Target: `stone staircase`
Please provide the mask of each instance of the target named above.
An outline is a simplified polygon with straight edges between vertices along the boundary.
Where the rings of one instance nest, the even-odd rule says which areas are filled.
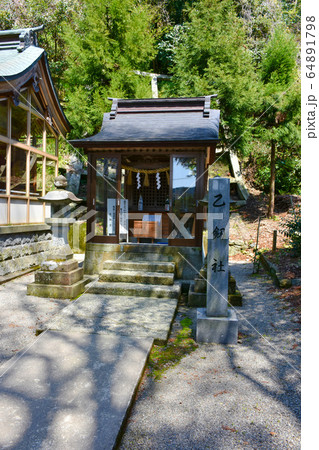
[[[100,274],[98,282],[89,287],[88,293],[113,295],[128,296],[160,298],[174,299],[178,300],[181,292],[181,284],[175,281],[175,262],[151,261],[134,260],[119,260],[115,261],[109,260],[104,262],[103,269]]]
[[[45,330],[50,330],[66,332],[70,330],[96,334],[124,336],[139,339],[152,339],[156,345],[165,345],[168,339],[170,331],[175,315],[181,291],[181,283],[175,280],[175,263],[162,261],[148,261],[144,259],[130,260],[109,260],[104,262],[103,269],[99,274],[99,278],[88,284],[84,294],[65,308],[51,320],[39,326],[38,332]]]

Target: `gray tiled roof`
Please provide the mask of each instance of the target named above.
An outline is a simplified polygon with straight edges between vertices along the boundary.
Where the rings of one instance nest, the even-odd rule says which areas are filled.
[[[15,49],[8,49],[0,51],[0,81],[3,81],[3,76],[7,80],[11,80],[19,77],[32,68],[39,60],[44,53],[44,50],[38,47],[30,46],[22,52],[19,52]]]
[[[88,138],[70,141],[77,147],[83,146],[89,147],[93,144],[113,143],[144,142],[191,142],[196,143],[218,141],[218,136],[220,111],[211,109],[206,112],[207,117],[204,116],[203,109],[194,111],[190,109],[175,111],[169,111],[169,105],[164,113],[156,109],[157,100],[152,101],[154,110],[152,111],[148,108],[147,112],[143,112],[143,108],[139,108],[138,111],[122,112],[119,110],[115,117],[110,113],[105,113],[100,133]],[[160,99],[162,109],[165,99]],[[136,100],[137,108],[139,100]],[[170,102],[171,98],[166,100]]]

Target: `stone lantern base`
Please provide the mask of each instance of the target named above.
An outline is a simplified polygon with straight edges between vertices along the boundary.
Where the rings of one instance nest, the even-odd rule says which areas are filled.
[[[46,218],[45,222],[51,227],[52,234],[54,238],[59,238],[59,239],[63,238],[64,244],[68,245],[69,244],[68,239],[68,235],[70,227],[70,225],[74,223],[76,219],[72,218]]]

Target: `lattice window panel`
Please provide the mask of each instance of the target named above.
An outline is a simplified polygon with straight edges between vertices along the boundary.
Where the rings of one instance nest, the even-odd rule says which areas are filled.
[[[133,204],[133,208],[137,210],[138,206],[139,196],[142,195],[143,201],[143,210],[150,209],[160,209],[164,211],[165,207],[165,203],[169,195],[169,186],[167,182],[166,172],[161,172],[160,174],[161,186],[159,190],[157,188],[156,178],[156,174],[148,174],[149,182],[149,186],[143,186],[144,182],[145,174],[141,174],[141,183],[142,185],[140,190],[137,189],[136,173],[132,173]]]

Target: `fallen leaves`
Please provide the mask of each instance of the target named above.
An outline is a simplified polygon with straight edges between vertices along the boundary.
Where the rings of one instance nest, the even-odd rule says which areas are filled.
[[[212,395],[215,397],[216,397],[220,395],[229,393],[230,392],[225,390],[214,394]]]
[[[238,432],[238,430],[234,428],[228,427],[230,426],[222,425],[222,429],[228,431],[234,432]]]

